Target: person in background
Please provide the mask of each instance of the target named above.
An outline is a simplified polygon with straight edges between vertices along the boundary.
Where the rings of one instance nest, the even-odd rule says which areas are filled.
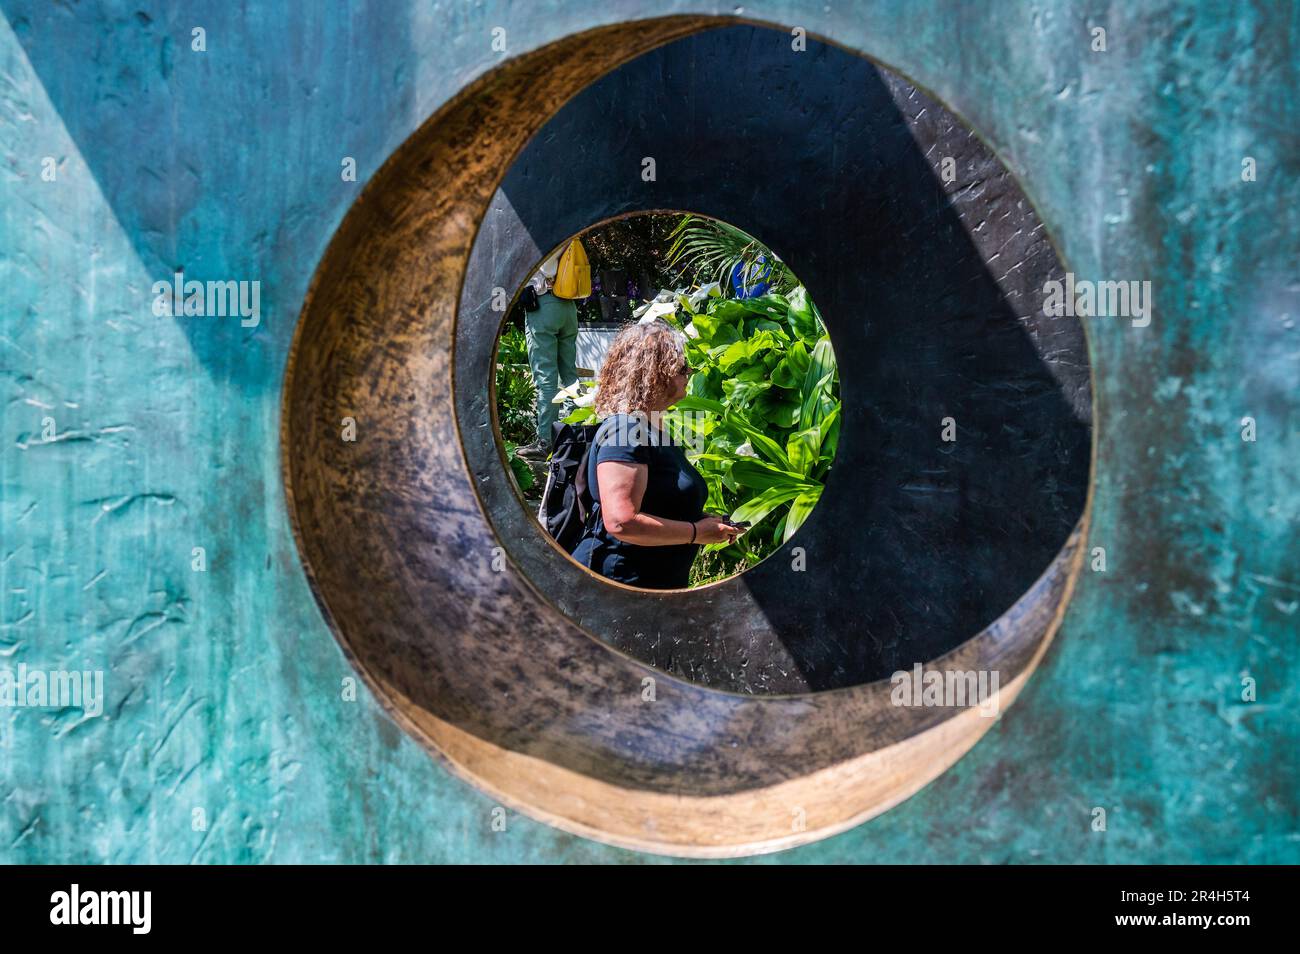
[[[519,457],[544,461],[551,453],[552,427],[559,417],[562,406],[552,402],[560,390],[576,382],[578,378],[576,363],[578,324],[576,301],[558,297],[553,292],[559,262],[567,244],[545,261],[529,281],[538,295],[539,308],[525,314],[525,335],[532,376],[536,391],[537,443],[518,448]]]

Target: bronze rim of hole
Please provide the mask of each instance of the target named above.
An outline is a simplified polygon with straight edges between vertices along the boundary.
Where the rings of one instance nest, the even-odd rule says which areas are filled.
[[[977,709],[893,707],[888,680],[805,696],[744,696],[714,691],[669,677],[592,639],[551,606],[509,560],[498,573],[503,552],[476,495],[454,414],[453,346],[460,287],[479,221],[498,183],[525,142],[568,98],[606,72],[657,46],[735,19],[683,16],[621,24],[575,35],[503,64],[466,87],[417,130],[379,170],[345,217],[313,279],[288,357],[281,423],[283,476],[290,518],[309,584],[347,657],[394,719],[452,771],[506,805],[564,830],[623,847],[679,856],[727,857],[794,847],[848,829],[908,798],[958,760],[994,722]],[[1001,673],[998,712],[1015,699],[1051,642],[1079,572],[1092,502],[1091,489],[1083,516],[1064,548],[1030,590],[999,621],[928,666]],[[357,441],[341,440],[341,420],[356,420]],[[653,679],[654,702],[642,699]]]

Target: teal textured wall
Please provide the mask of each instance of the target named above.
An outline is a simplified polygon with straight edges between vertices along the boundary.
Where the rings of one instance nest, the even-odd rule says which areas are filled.
[[[349,668],[309,594],[287,523],[279,470],[279,399],[286,351],[308,283],[331,235],[368,176],[438,106],[501,59],[603,22],[676,12],[732,13],[733,7],[687,2],[137,3],[0,0],[0,448],[0,667],[105,670],[106,711],[0,708],[0,860],[145,862],[662,861],[584,841],[513,814],[505,831],[492,831],[492,801],[453,778],[393,725],[363,688],[356,703],[339,698]],[[1300,347],[1300,113],[1297,109],[1300,9],[1288,4],[860,2],[746,3],[744,17],[797,27],[869,53],[935,93],[981,133],[1022,181],[1071,268],[1083,278],[1151,280],[1156,314],[1146,329],[1117,318],[1090,322],[1100,430],[1092,546],[1106,547],[1106,572],[1086,571],[1059,636],[1022,698],[958,766],[902,806],[846,834],[763,861],[1300,862],[1297,684]],[[189,278],[261,281],[262,320],[154,317],[149,288],[181,266]],[[508,53],[492,50],[492,28],[505,27]],[[206,548],[207,572],[191,570],[192,548]],[[1243,676],[1257,681],[1257,701],[1241,701]],[[1242,417],[1256,419],[1258,440],[1242,441]],[[340,179],[345,156],[356,158],[357,182]],[[206,30],[206,52],[191,50],[191,28]],[[1257,181],[1242,182],[1242,158],[1256,160]],[[1107,51],[1093,51],[1092,27],[1106,29]],[[1092,831],[1093,808],[1106,809],[1107,831]]]

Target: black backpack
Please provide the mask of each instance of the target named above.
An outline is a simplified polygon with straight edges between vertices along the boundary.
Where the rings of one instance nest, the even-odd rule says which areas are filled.
[[[557,421],[553,426],[552,451],[539,519],[548,534],[568,553],[572,553],[582,538],[598,506],[588,487],[587,470],[590,450],[602,425],[572,425]]]
[[[527,314],[539,310],[540,306],[539,298],[535,289],[531,283],[526,283],[515,302],[508,316],[508,322],[522,326]]]
[[[534,312],[540,309],[540,305],[539,296],[531,282],[524,286],[520,294],[519,301],[523,308],[527,312]]]

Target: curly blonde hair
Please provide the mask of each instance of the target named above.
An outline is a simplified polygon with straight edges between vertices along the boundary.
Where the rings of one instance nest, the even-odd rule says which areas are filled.
[[[647,412],[659,409],[660,402],[674,390],[673,378],[683,367],[685,360],[683,341],[679,333],[664,321],[657,319],[652,322],[631,325],[620,331],[611,345],[599,374],[599,384],[594,403],[595,411],[602,417],[617,413]]]

